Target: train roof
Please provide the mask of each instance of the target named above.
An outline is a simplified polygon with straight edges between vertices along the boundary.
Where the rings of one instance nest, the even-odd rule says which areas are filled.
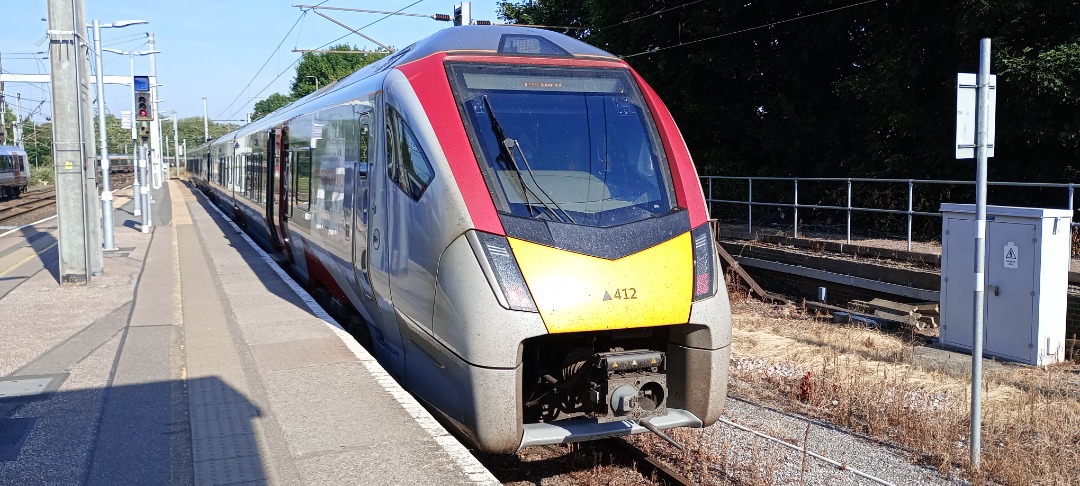
[[[26,153],[24,149],[14,146],[0,145],[0,155],[5,155],[18,154],[25,155]]]
[[[494,26],[457,26],[444,29],[409,46],[401,49],[361,69],[277,110],[257,121],[239,128],[211,142],[228,141],[255,131],[269,128],[310,110],[312,104],[324,100],[335,100],[339,97],[330,95],[335,92],[369,77],[401,65],[441,52],[461,52],[523,56],[546,56],[602,58],[617,60],[617,56],[569,36],[543,29],[508,25]]]

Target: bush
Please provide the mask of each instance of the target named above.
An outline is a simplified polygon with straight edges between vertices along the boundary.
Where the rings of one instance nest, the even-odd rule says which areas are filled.
[[[35,187],[52,185],[54,182],[54,167],[50,166],[35,166],[31,168],[30,186]]]

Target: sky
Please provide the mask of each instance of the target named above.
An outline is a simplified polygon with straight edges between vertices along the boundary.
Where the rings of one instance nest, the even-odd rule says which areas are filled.
[[[360,49],[374,49],[378,46],[320,16],[293,6],[303,4],[387,11],[430,15],[438,13],[452,14],[459,0],[151,0],[142,2],[126,0],[85,0],[87,21],[99,20],[102,25],[122,20],[146,20],[150,23],[102,30],[102,46],[123,51],[148,51],[146,32],[153,32],[155,43],[160,111],[169,116],[174,110],[180,118],[203,115],[203,97],[207,98],[207,115],[216,121],[242,120],[256,102],[276,92],[287,93],[295,74],[294,62],[302,55],[292,49],[316,49],[339,38]],[[0,32],[0,53],[3,73],[48,74],[48,42],[43,40],[47,30],[45,0],[0,0],[4,27]],[[393,48],[403,48],[453,23],[423,18],[325,10],[319,11]],[[29,114],[39,123],[51,114],[49,85],[7,82],[4,88],[7,103],[15,110],[16,94],[22,94],[22,116]],[[131,110],[130,86],[105,85],[105,112],[119,116],[121,110]],[[104,52],[103,74],[129,76],[131,69],[127,56]],[[471,1],[474,20],[499,21],[495,13],[496,0]],[[149,56],[135,57],[135,75],[150,75]]]

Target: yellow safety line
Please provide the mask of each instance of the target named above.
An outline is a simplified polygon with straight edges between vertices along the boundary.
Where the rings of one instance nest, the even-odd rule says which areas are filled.
[[[33,247],[25,247],[17,251],[21,251],[26,248],[30,248],[34,252],[6,270],[0,272],[0,277],[4,277],[33,259],[40,256],[40,254],[45,252],[58,245],[55,242],[40,250],[33,250]]]

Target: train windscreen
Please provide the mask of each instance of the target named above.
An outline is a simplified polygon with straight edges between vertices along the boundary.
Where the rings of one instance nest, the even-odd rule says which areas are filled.
[[[675,209],[670,172],[651,115],[630,74],[626,69],[578,68],[469,63],[449,63],[448,69],[473,146],[498,209],[513,216],[545,219],[582,225],[608,227],[664,215]]]

